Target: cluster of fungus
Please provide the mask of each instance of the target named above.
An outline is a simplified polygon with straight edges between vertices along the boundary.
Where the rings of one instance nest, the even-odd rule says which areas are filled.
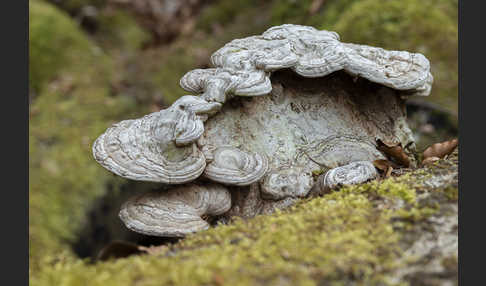
[[[379,149],[378,143],[393,146],[400,145],[413,163],[414,138],[407,124],[404,99],[413,95],[426,96],[430,93],[432,80],[429,61],[421,54],[402,51],[388,51],[380,48],[339,42],[338,33],[297,25],[281,25],[269,29],[261,35],[233,40],[210,56],[213,68],[192,70],[182,77],[180,84],[184,89],[195,94],[181,97],[168,108],[133,120],[125,120],[113,125],[93,143],[93,156],[103,167],[120,176],[133,180],[157,182],[170,186],[161,190],[131,198],[121,207],[120,218],[130,230],[153,236],[178,237],[206,229],[210,226],[204,218],[215,216],[224,217],[238,216],[249,217],[289,206],[312,193],[322,193],[341,185],[362,183],[378,176],[372,161],[387,158]],[[317,169],[322,174],[316,178],[313,174]]]

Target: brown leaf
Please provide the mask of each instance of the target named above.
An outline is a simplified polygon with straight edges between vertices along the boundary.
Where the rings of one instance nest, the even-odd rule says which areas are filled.
[[[441,159],[437,157],[429,157],[427,158],[422,161],[422,165],[426,165],[431,164]]]
[[[393,170],[393,167],[389,166],[386,172],[385,177],[386,178],[390,177],[391,174]]]
[[[377,160],[373,161],[373,165],[378,169],[383,172],[384,172],[384,176],[385,178],[390,177],[392,170],[393,172],[394,167],[397,168],[398,166],[392,162],[388,160],[378,159],[380,160]]]
[[[374,160],[373,163],[374,167],[382,171],[386,171],[387,170],[389,165],[389,161],[388,160],[378,159],[380,160]]]
[[[451,140],[439,143],[436,143],[427,148],[423,153],[423,155],[424,161],[421,163],[424,163],[425,159],[433,157],[443,158],[447,155],[451,154],[458,145],[458,139],[456,138]]]
[[[410,161],[408,157],[398,142],[398,144],[394,143],[393,144],[387,143],[385,143],[380,140],[377,141],[378,145],[377,149],[381,151],[401,165],[408,168],[410,165]]]
[[[133,243],[122,241],[112,241],[100,250],[97,257],[97,260],[103,261],[107,260],[111,258],[122,258],[127,257],[133,255],[137,255],[147,253],[141,249],[139,245]]]
[[[383,159],[380,159],[378,160],[373,161],[373,165],[378,169],[384,172],[388,170],[389,167],[396,168],[400,167],[391,161]]]

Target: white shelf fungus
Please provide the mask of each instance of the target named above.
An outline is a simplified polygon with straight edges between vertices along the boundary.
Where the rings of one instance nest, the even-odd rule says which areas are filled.
[[[292,205],[301,197],[307,196],[313,187],[324,191],[343,185],[361,183],[376,177],[377,173],[371,162],[387,156],[377,149],[377,141],[399,143],[407,155],[415,148],[413,136],[406,122],[404,98],[413,95],[427,96],[430,92],[433,79],[429,62],[422,54],[403,51],[389,51],[380,48],[341,42],[337,33],[298,25],[281,25],[269,29],[261,35],[232,40],[211,56],[212,68],[191,70],[180,79],[180,86],[194,94],[181,97],[168,108],[133,120],[125,120],[112,126],[93,143],[93,155],[102,166],[120,176],[133,180],[150,181],[173,185],[196,182],[133,198],[123,205],[119,216],[129,229],[149,235],[164,236],[181,236],[210,227],[200,216],[233,215],[247,217]],[[316,182],[311,174],[316,170],[325,171]]]

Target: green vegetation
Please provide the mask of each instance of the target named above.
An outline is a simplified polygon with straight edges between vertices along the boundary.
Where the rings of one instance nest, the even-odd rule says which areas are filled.
[[[211,31],[214,25],[226,25],[231,23],[241,14],[246,12],[250,10],[256,6],[261,6],[266,1],[258,0],[228,1],[220,0],[216,0],[212,5],[208,5],[205,9],[202,10],[201,14],[198,18],[198,28],[202,29],[206,31]]]
[[[263,10],[261,5],[252,6],[248,4],[241,10],[234,10],[234,17],[217,20],[211,11],[221,9],[232,9],[237,7],[233,7],[234,3],[230,1],[219,1],[212,6],[207,7],[202,13],[201,20],[198,22],[196,31],[189,37],[181,37],[172,43],[169,47],[151,51],[145,55],[145,65],[143,68],[145,74],[150,74],[150,81],[168,104],[173,102],[178,98],[188,93],[182,89],[179,85],[180,78],[189,71],[196,68],[204,68],[209,66],[209,59],[211,54],[228,42],[236,38],[246,37],[264,32],[269,26],[269,20],[268,11]],[[219,23],[225,23],[224,32],[220,33],[215,32],[208,34],[203,30],[211,28],[205,25],[206,19]],[[247,20],[252,18],[252,22]]]
[[[333,26],[340,17],[340,15],[354,3],[360,1],[352,0],[332,0],[322,1],[321,7],[313,13],[310,12],[314,0],[295,1],[291,0],[279,0],[273,1],[272,12],[272,25],[278,25],[286,23],[295,24],[308,25],[324,29],[331,30]]]
[[[31,50],[30,67],[33,74],[30,79],[31,86],[42,87],[31,104],[29,128],[29,222],[30,264],[32,272],[49,259],[59,259],[65,255],[70,256],[69,242],[73,239],[76,231],[85,220],[85,213],[93,199],[105,192],[105,186],[108,180],[113,180],[113,176],[94,162],[91,153],[91,144],[110,124],[123,118],[134,116],[134,101],[128,97],[115,97],[110,95],[110,80],[113,74],[112,62],[79,29],[75,23],[51,5],[40,1],[31,1],[29,6],[30,12],[30,42]]]
[[[248,285],[279,285],[285,282],[291,285],[317,285],[322,281],[335,282],[329,285],[346,285],[351,281],[359,281],[365,285],[401,285],[392,283],[389,276],[405,262],[398,262],[401,253],[400,242],[402,232],[438,211],[439,207],[434,208],[416,201],[416,186],[423,184],[424,170],[419,170],[403,176],[344,188],[322,197],[304,200],[289,209],[270,215],[262,215],[249,220],[235,219],[230,225],[223,225],[190,236],[179,243],[165,248],[153,256],[138,256],[98,263],[93,265],[78,261],[61,261],[46,269],[35,280],[35,285],[80,285],[89,278],[91,285],[126,285],[130,284],[145,285]],[[441,193],[440,189],[433,192]]]
[[[431,0],[409,0],[405,1],[397,0],[363,0],[352,5],[341,15],[332,29],[338,32],[341,36],[341,41],[372,45],[394,50],[405,50],[424,54],[431,61],[431,71],[434,77],[434,83],[431,94],[428,100],[435,102],[457,114],[458,80],[458,38],[457,1]],[[379,13],[370,13],[370,11],[379,11]]]
[[[101,12],[98,18],[98,25],[99,27],[96,33],[96,40],[104,47],[114,49],[124,49],[130,51],[136,51],[140,49],[144,43],[150,40],[151,34],[142,29],[131,15],[125,11],[120,9],[110,9]]]
[[[80,12],[81,9],[85,6],[101,7],[102,6],[108,1],[104,0],[61,0],[63,1],[55,0],[48,0],[48,2],[52,2],[51,3],[56,5],[61,9],[66,11],[70,13],[76,14]]]
[[[87,38],[82,33],[68,15],[60,11],[53,6],[40,1],[29,1],[29,84],[37,93],[47,83],[65,70],[76,70],[80,73],[88,61],[95,61],[101,58],[101,51],[91,44]]]
[[[427,100],[437,103],[451,111],[457,114],[458,78],[458,62],[457,58],[458,46],[458,0],[365,0],[361,1],[351,0],[332,0],[324,1],[320,8],[313,14],[309,12],[314,0],[295,1],[287,0],[272,1],[272,25],[287,23],[310,25],[320,29],[324,29],[339,32],[342,41],[377,46],[392,50],[404,50],[422,53],[430,60],[434,77],[434,83],[431,95]]]

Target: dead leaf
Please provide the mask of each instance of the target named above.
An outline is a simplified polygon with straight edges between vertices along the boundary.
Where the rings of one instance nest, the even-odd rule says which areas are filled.
[[[437,157],[429,157],[427,158],[422,161],[422,165],[426,165],[431,164],[441,159]]]
[[[377,141],[378,145],[377,149],[381,151],[387,155],[389,157],[395,160],[398,164],[403,165],[403,166],[408,168],[410,165],[410,160],[399,143],[398,144],[394,143],[390,144],[391,143],[385,143],[378,139]]]
[[[398,168],[398,166],[392,162],[388,160],[380,159],[381,160],[377,160],[373,161],[373,165],[378,169],[384,173],[384,177],[386,178],[390,176],[394,168]]]
[[[458,139],[456,138],[451,140],[439,143],[436,143],[427,148],[423,153],[423,156],[424,160],[422,163],[428,158],[434,157],[443,158],[447,155],[451,154],[458,145]]]
[[[139,245],[133,243],[122,241],[112,241],[100,250],[96,260],[105,261],[111,258],[122,258],[127,257],[133,255],[137,255],[147,253],[141,249]]]
[[[389,166],[386,172],[385,177],[386,178],[390,177],[391,174],[393,170],[393,167]]]
[[[373,165],[378,169],[384,172],[386,172],[387,171],[389,167],[396,168],[400,167],[391,161],[384,159],[380,159],[378,160],[373,161]]]

